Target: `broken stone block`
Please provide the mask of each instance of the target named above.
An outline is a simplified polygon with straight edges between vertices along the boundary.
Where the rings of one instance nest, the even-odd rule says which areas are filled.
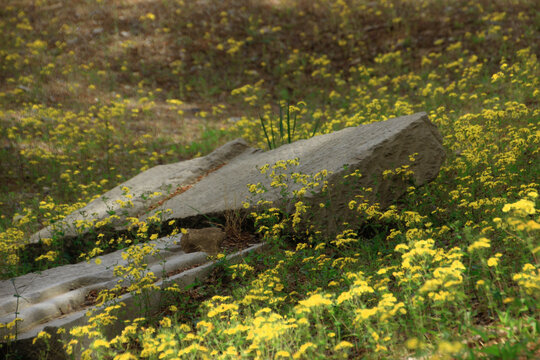
[[[298,158],[299,164],[289,171],[312,175],[326,169],[330,174],[327,178],[329,191],[324,194],[316,190],[312,193],[306,193],[304,202],[312,206],[311,219],[316,219],[329,235],[336,234],[343,222],[352,221],[355,214],[348,209],[349,202],[357,196],[362,196],[379,204],[381,208],[387,207],[404,194],[407,188],[412,185],[418,187],[436,178],[446,155],[442,143],[442,138],[436,126],[431,123],[426,113],[415,114],[345,129],[284,145],[276,149],[264,152],[246,151],[233,158],[224,166],[195,183],[189,190],[168,199],[142,219],[146,218],[158,211],[171,210],[164,215],[164,220],[185,218],[194,216],[242,210],[242,202],[252,199],[247,184],[260,184],[269,190],[261,196],[263,200],[272,201],[277,207],[282,199],[281,189],[271,188],[271,179],[259,171],[266,163],[271,165],[281,160]],[[401,176],[383,177],[384,170],[393,170],[403,166],[413,172],[411,179],[404,180]],[[356,171],[363,175],[345,185],[342,177]],[[289,193],[300,189],[304,184],[291,182],[286,185]],[[330,204],[322,209],[318,205],[322,202]],[[410,161],[413,154],[416,161]],[[372,189],[368,194],[366,188]]]
[[[16,312],[23,321],[18,324],[18,332],[23,333],[46,321],[75,311],[85,307],[90,294],[101,289],[109,289],[118,283],[119,277],[113,273],[115,266],[126,266],[129,260],[122,257],[123,250],[100,256],[88,262],[84,262],[52,268],[38,273],[31,273],[12,279],[0,281],[0,323],[8,323],[13,320]],[[206,262],[207,254],[201,252],[188,254],[181,250],[182,234],[163,238],[147,243],[156,250],[144,256],[144,262],[148,264],[147,271],[152,272],[158,279],[164,274],[170,273],[200,263]],[[125,279],[121,286],[130,286],[130,279]],[[0,327],[0,339],[6,330]],[[14,297],[17,293],[21,297]]]
[[[56,228],[68,227],[63,231],[65,235],[76,235],[75,221],[83,219],[98,221],[105,219],[112,211],[121,218],[132,216],[145,220],[161,211],[163,221],[222,214],[226,211],[243,211],[242,202],[251,199],[247,185],[260,183],[270,191],[262,195],[264,200],[271,201],[278,205],[283,200],[279,189],[273,189],[270,185],[270,179],[258,170],[267,164],[273,164],[278,161],[297,158],[300,164],[294,168],[295,172],[312,175],[325,169],[332,174],[327,178],[331,191],[325,195],[315,191],[306,195],[305,201],[317,210],[311,214],[331,234],[336,233],[342,223],[351,220],[352,212],[348,211],[348,203],[356,196],[362,196],[384,208],[403,195],[409,186],[420,186],[436,178],[445,156],[441,135],[435,125],[431,123],[425,112],[349,128],[284,145],[276,149],[264,152],[250,147],[241,139],[234,140],[204,157],[167,165],[160,165],[140,174],[110,191],[84,208],[68,216],[63,221],[42,230],[31,238],[35,242],[42,238],[51,237]],[[406,181],[397,176],[386,178],[381,175],[386,170],[392,170],[404,166],[413,173],[411,181]],[[133,207],[120,208],[116,200],[123,200],[123,187],[131,188]],[[352,184],[344,184],[343,176],[356,171],[363,175]],[[162,190],[162,195],[143,200],[138,197],[142,194],[150,194]],[[290,183],[288,189],[290,193],[303,187],[301,183]],[[319,202],[329,202],[329,206],[317,209]],[[115,224],[117,229],[125,228],[119,219]],[[409,159],[416,153],[414,163]],[[372,188],[367,194],[365,188]]]
[[[127,260],[122,257],[122,250],[98,257],[101,261],[98,265],[95,260],[54,268],[38,273],[27,274],[13,279],[0,281],[0,323],[7,324],[17,317],[21,319],[17,329],[13,328],[0,327],[0,343],[4,342],[4,337],[17,334],[16,340],[10,341],[10,348],[16,349],[21,358],[30,359],[39,358],[39,347],[33,346],[32,341],[40,331],[46,331],[52,336],[49,341],[52,357],[56,359],[73,358],[65,353],[61,344],[69,341],[69,329],[88,324],[87,311],[92,311],[93,316],[103,313],[108,304],[96,306],[95,297],[100,290],[112,288],[121,279],[123,287],[130,285],[129,279],[114,275],[114,266],[126,266]],[[161,309],[163,297],[163,289],[175,284],[181,289],[197,281],[201,281],[209,275],[216,263],[208,260],[206,252],[185,253],[181,250],[182,234],[151,241],[160,252],[145,257],[144,262],[148,264],[148,271],[153,272],[156,277],[156,289],[149,289],[144,298],[145,311],[152,313]],[[132,320],[141,316],[141,296],[134,293],[125,293],[112,301],[126,304],[113,314],[118,320],[105,330],[105,334],[111,338],[121,333],[125,324],[124,320]],[[255,244],[243,250],[227,255],[226,260],[229,264],[236,263],[249,253],[262,251],[264,244]],[[75,351],[75,358],[79,358],[82,351],[90,345],[90,338],[82,339]],[[0,359],[4,354],[5,346],[0,346]],[[62,335],[56,331],[61,327],[67,330]]]
[[[203,177],[225,165],[232,159],[243,153],[252,153],[258,150],[249,147],[243,140],[237,139],[226,144],[212,152],[207,156],[165,165],[158,165],[138,175],[107,192],[81,209],[72,213],[60,221],[39,231],[31,237],[30,242],[35,243],[44,238],[52,238],[56,232],[61,237],[71,237],[89,230],[82,228],[77,229],[75,225],[78,221],[88,221],[94,224],[107,218],[111,215],[119,216],[112,224],[118,227],[128,216],[136,217],[170,197],[174,196],[184,191]],[[132,205],[122,207],[122,203],[126,204],[130,200]]]
[[[197,229],[189,229],[186,234],[182,238],[180,246],[184,252],[189,253],[201,251],[211,255],[215,255],[220,252],[220,248],[226,236],[225,232],[221,229],[216,227],[207,227],[209,228]]]

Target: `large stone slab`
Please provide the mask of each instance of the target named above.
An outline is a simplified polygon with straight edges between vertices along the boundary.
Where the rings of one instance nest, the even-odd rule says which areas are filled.
[[[103,289],[109,289],[116,285],[119,279],[113,272],[116,265],[126,266],[129,262],[121,256],[124,251],[120,250],[93,259],[89,262],[85,262],[53,268],[37,273],[31,273],[12,279],[0,281],[0,323],[8,323],[14,319],[16,311],[23,321],[18,324],[18,332],[23,334],[31,330],[40,324],[70,313],[83,307],[89,293]],[[147,255],[144,260],[148,265],[147,269],[155,274],[158,280],[164,274],[180,269],[206,262],[207,254],[203,252],[199,252],[187,254],[181,250],[181,234],[149,242],[157,251],[155,255]],[[125,279],[121,286],[130,286],[130,279]],[[6,329],[0,329],[0,339],[2,339]],[[96,264],[95,259],[100,259],[101,264]],[[21,295],[17,299],[16,294]]]
[[[119,217],[113,224],[119,225],[127,216],[137,216],[178,191],[180,187],[188,187],[213,171],[226,164],[232,159],[242,154],[250,154],[258,150],[249,147],[243,140],[239,139],[230,142],[212,152],[207,156],[165,165],[156,166],[115,187],[83,208],[69,215],[61,221],[43,229],[31,237],[30,242],[34,243],[43,238],[52,238],[56,230],[60,232],[65,236],[73,236],[86,231],[75,226],[77,221],[84,220],[97,222],[107,218],[113,213]],[[123,207],[117,200],[126,201],[131,200],[133,207]],[[122,189],[128,187],[130,198],[126,197],[126,193]],[[162,194],[153,196],[156,192]]]
[[[280,160],[298,158],[300,164],[289,171],[312,175],[322,170],[327,170],[333,173],[327,179],[329,183],[329,194],[322,195],[318,192],[306,194],[306,201],[314,205],[311,214],[329,234],[335,233],[343,222],[348,221],[356,215],[348,210],[348,205],[355,195],[362,195],[379,204],[384,208],[401,196],[411,184],[399,176],[395,176],[385,179],[381,176],[383,171],[395,169],[407,164],[414,173],[412,177],[415,186],[419,186],[436,178],[445,156],[441,135],[435,125],[430,122],[426,113],[418,113],[380,122],[348,128],[332,133],[294,142],[266,152],[244,152],[232,159],[227,164],[195,184],[187,191],[169,199],[152,212],[168,209],[173,210],[165,215],[164,220],[172,218],[184,218],[201,214],[217,213],[229,210],[241,210],[242,201],[250,196],[246,184],[263,184],[269,191],[261,196],[266,200],[279,202],[282,197],[279,188],[272,188],[270,184],[271,180],[257,170],[267,164],[273,164]],[[364,176],[355,179],[353,184],[343,184],[343,176],[357,170]],[[289,182],[287,190],[291,193],[304,185],[298,183]],[[318,202],[325,202],[330,205],[319,209]],[[415,162],[410,161],[409,156],[417,153]],[[367,194],[363,189],[370,187],[374,190]]]
[[[97,221],[107,218],[112,211],[119,216],[126,209],[127,215],[145,219],[159,211],[172,210],[164,213],[163,220],[176,219],[219,213],[229,210],[241,210],[243,201],[250,198],[247,184],[261,183],[269,190],[262,198],[276,203],[282,200],[280,189],[271,188],[269,178],[258,170],[266,164],[273,164],[277,161],[298,158],[300,164],[290,171],[312,175],[324,169],[333,173],[327,178],[331,190],[326,199],[319,193],[307,194],[306,202],[316,205],[321,201],[331,204],[312,213],[312,217],[327,222],[322,226],[332,235],[342,222],[349,221],[352,214],[347,210],[349,201],[357,195],[362,195],[384,208],[404,193],[411,183],[401,180],[400,176],[384,179],[380,176],[384,170],[392,170],[406,164],[414,172],[413,182],[416,187],[435,179],[445,158],[441,135],[424,112],[410,115],[345,129],[332,133],[294,142],[266,152],[249,147],[242,139],[234,140],[204,157],[168,165],[160,165],[140,174],[110,191],[84,208],[70,215],[63,221],[42,230],[32,237],[32,242],[52,236],[55,229],[61,229],[65,235],[76,235],[75,221],[84,219]],[[116,200],[126,200],[121,189],[128,186],[134,204],[133,208],[121,209]],[[343,183],[343,175],[359,170],[363,176],[347,187]],[[144,200],[140,200],[140,195],[166,190],[163,195]],[[289,183],[289,193],[300,188],[301,184]],[[409,161],[409,156],[416,153],[416,162]],[[121,221],[116,221],[117,230],[121,228]],[[367,193],[362,188],[370,188],[374,191]]]
[[[106,306],[97,306],[85,303],[88,293],[111,288],[123,279],[122,286],[129,286],[130,280],[113,275],[114,266],[126,265],[128,261],[123,259],[121,250],[116,252],[97,257],[102,261],[98,266],[93,259],[89,264],[85,262],[51,269],[38,273],[27,274],[11,280],[0,281],[0,323],[10,323],[16,316],[23,320],[18,324],[17,340],[10,345],[16,349],[18,354],[25,354],[26,358],[37,358],[32,355],[41,349],[30,345],[40,331],[48,331],[53,337],[54,358],[64,358],[62,346],[57,342],[69,340],[69,331],[62,335],[57,334],[56,330],[61,327],[67,330],[87,324],[88,320],[86,313],[91,309],[93,316],[103,313]],[[207,253],[199,252],[186,254],[181,249],[182,234],[151,241],[160,252],[144,259],[149,264],[147,269],[155,274],[157,279],[155,285],[160,289],[176,284],[183,288],[197,281],[201,281],[208,276],[216,262],[208,260]],[[107,335],[112,336],[118,335],[123,330],[124,320],[145,316],[139,311],[140,296],[128,292],[113,301],[126,304],[113,314],[119,320],[107,330]],[[162,304],[163,293],[158,290],[152,290],[144,296],[146,313],[152,313],[158,310]],[[249,253],[261,251],[264,244],[254,244],[243,250],[227,255],[226,259],[227,263],[236,263]],[[0,340],[9,334],[14,334],[15,329],[0,328]],[[89,339],[84,340],[77,349],[81,351],[89,345]],[[17,295],[21,295],[17,304]]]

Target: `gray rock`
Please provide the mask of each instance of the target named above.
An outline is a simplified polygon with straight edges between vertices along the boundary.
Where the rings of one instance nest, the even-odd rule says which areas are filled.
[[[182,250],[188,253],[202,251],[212,255],[217,255],[219,252],[222,244],[226,237],[225,233],[222,229],[215,227],[208,227],[201,229],[189,229],[182,239],[181,246]]]
[[[73,358],[65,354],[62,345],[70,340],[69,330],[74,327],[87,325],[88,321],[87,312],[91,310],[93,316],[104,312],[109,303],[98,307],[94,305],[84,306],[85,295],[90,291],[112,287],[119,280],[111,275],[115,264],[122,264],[123,260],[119,252],[102,256],[102,264],[86,263],[65,266],[45,271],[40,274],[28,274],[15,279],[17,290],[22,297],[19,304],[18,317],[24,319],[19,325],[16,341],[10,342],[11,349],[24,358],[37,358],[41,347],[32,344],[33,339],[43,330],[51,335],[47,348],[51,357],[56,359]],[[186,254],[179,250],[178,237],[170,237],[157,240],[157,246],[163,250],[153,259],[149,259],[149,268],[159,278],[155,284],[159,290],[175,284],[181,289],[198,281],[202,281],[210,274],[216,262],[207,260],[207,254],[201,252]],[[105,335],[111,338],[121,333],[126,321],[159,311],[163,304],[163,291],[150,289],[144,297],[144,309],[141,309],[141,296],[133,293],[125,294],[112,301],[126,305],[117,310],[113,311],[112,315],[117,317],[117,321],[105,329]],[[13,283],[9,280],[0,282],[0,322],[7,323],[14,319],[16,307]],[[227,263],[233,264],[238,262],[249,253],[263,251],[264,244],[255,244],[243,250],[226,256]],[[83,350],[91,344],[91,340],[87,338],[79,339],[79,343],[74,352],[75,358],[79,358]],[[0,339],[15,330],[0,328]],[[67,331],[61,335],[57,333],[58,328],[63,328]],[[161,274],[172,272],[170,276],[162,277]],[[193,267],[184,271],[174,272],[187,267]],[[192,265],[205,263],[194,268]]]
[[[8,323],[14,319],[15,311],[19,312],[18,316],[24,320],[18,327],[19,333],[25,333],[39,324],[72,312],[83,307],[89,293],[95,290],[110,289],[117,284],[119,278],[112,273],[116,265],[126,266],[128,262],[122,258],[122,250],[96,257],[102,261],[97,265],[94,258],[89,262],[85,262],[53,268],[37,273],[31,273],[12,279],[0,281],[0,323]],[[148,265],[147,269],[155,274],[158,279],[164,274],[200,263],[206,262],[207,254],[202,252],[187,254],[181,250],[182,234],[163,238],[151,242],[159,252],[152,256],[148,255],[144,260]],[[122,286],[130,286],[129,278],[124,280]],[[1,338],[6,329],[0,329],[0,340]],[[18,293],[19,298],[15,297]]]
[[[309,219],[316,219],[329,235],[336,233],[343,222],[354,220],[355,214],[348,210],[348,202],[358,196],[365,196],[369,201],[379,203],[382,208],[388,206],[404,193],[409,185],[421,186],[436,177],[445,158],[441,135],[424,112],[350,128],[285,145],[273,150],[264,152],[250,147],[241,139],[234,140],[204,157],[167,165],[160,165],[142,173],[110,191],[81,210],[68,216],[63,221],[42,230],[30,238],[33,243],[41,238],[52,237],[55,229],[60,230],[66,235],[77,235],[77,230],[73,225],[76,220],[91,219],[99,222],[113,212],[121,218],[113,224],[119,229],[123,228],[122,221],[128,215],[144,220],[161,211],[163,220],[176,219],[242,210],[242,202],[251,199],[247,184],[263,184],[269,191],[263,195],[263,199],[279,204],[283,200],[279,189],[270,188],[270,179],[258,170],[266,164],[273,164],[277,161],[298,158],[300,164],[290,171],[313,175],[323,169],[333,173],[327,178],[329,185],[329,194],[321,194],[319,190],[306,195],[305,202],[314,206]],[[395,169],[407,164],[413,172],[412,183],[395,176],[383,180],[382,171]],[[123,198],[121,189],[125,186],[131,189],[133,207],[122,209],[115,201]],[[358,170],[363,176],[345,184],[342,176]],[[140,199],[141,194],[150,194],[160,190],[163,195],[144,200]],[[288,192],[298,190],[302,184],[288,183]],[[328,201],[330,205],[319,209],[318,203]],[[409,155],[417,154],[415,163],[409,160]],[[366,193],[364,188],[372,188],[372,192]],[[78,229],[79,233],[88,229]]]
[[[80,233],[86,233],[88,229],[77,229],[74,225],[77,220],[88,220],[96,222],[104,219],[113,214],[120,216],[113,224],[119,226],[127,216],[137,216],[174,193],[178,187],[194,184],[200,177],[225,164],[239,155],[246,153],[252,153],[257,150],[250,148],[243,140],[239,139],[228,143],[206,156],[176,163],[165,165],[159,165],[139,174],[133,178],[112,189],[99,198],[91,202],[83,208],[69,215],[63,220],[43,229],[31,237],[30,242],[35,243],[44,238],[52,238],[56,232],[61,232],[65,236],[74,236]],[[133,207],[122,208],[116,200],[132,201]],[[127,187],[132,198],[128,199],[124,194],[123,187]],[[156,192],[161,192],[161,195],[149,197]]]
[[[364,196],[373,202],[378,202],[383,208],[389,205],[405,192],[408,186],[413,185],[397,176],[386,179],[381,178],[382,171],[395,169],[407,164],[414,173],[412,181],[416,187],[435,179],[446,156],[442,143],[442,138],[437,129],[429,120],[425,112],[412,115],[345,129],[332,133],[294,142],[266,152],[245,151],[230,160],[228,164],[202,179],[185,192],[169,199],[151,213],[168,209],[173,211],[165,214],[164,219],[181,218],[204,214],[221,213],[227,210],[242,210],[242,201],[249,199],[250,194],[246,185],[262,183],[269,191],[261,197],[277,205],[282,199],[279,189],[271,188],[269,178],[258,170],[266,164],[273,164],[277,161],[298,158],[300,164],[290,171],[313,175],[322,170],[327,170],[334,173],[327,178],[329,184],[329,195],[324,195],[319,192],[313,194],[307,193],[305,202],[314,205],[311,214],[330,235],[336,233],[343,222],[351,221],[355,214],[348,209],[348,203],[357,195]],[[344,184],[343,176],[357,170],[364,176],[349,184]],[[289,182],[287,191],[291,192],[301,188],[302,184]],[[318,203],[327,201],[329,196],[330,205],[324,208],[319,208]],[[416,161],[411,163],[408,156],[417,153]],[[374,190],[369,194],[363,190],[370,187]]]
[[[98,35],[102,33],[103,33],[104,29],[101,27],[97,27],[99,28],[95,28],[92,30],[92,34],[94,35]]]

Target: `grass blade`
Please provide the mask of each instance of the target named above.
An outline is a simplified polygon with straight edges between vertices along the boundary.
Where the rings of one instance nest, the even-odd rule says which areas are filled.
[[[283,124],[283,115],[281,103],[279,103],[279,112],[280,110],[279,118],[280,122],[279,120],[280,139],[281,143],[282,142],[284,137]]]
[[[320,124],[320,120],[321,118],[319,117],[316,122],[315,125],[315,126],[312,132],[311,137],[315,136],[315,134],[317,131]]]
[[[294,118],[292,132],[293,137],[295,133],[295,131],[297,120],[297,113],[295,113]]]
[[[269,149],[275,149],[276,147],[275,139],[276,137],[274,133],[273,127],[272,116],[269,116],[270,128],[271,135],[272,139],[272,147]]]
[[[288,100],[287,103],[287,125],[288,139],[288,143],[291,143],[291,132],[290,115],[290,104]]]
[[[272,145],[270,141],[270,139],[267,132],[266,127],[264,123],[263,117],[259,114],[260,121],[263,129],[263,131],[267,141],[269,149],[272,149]]]

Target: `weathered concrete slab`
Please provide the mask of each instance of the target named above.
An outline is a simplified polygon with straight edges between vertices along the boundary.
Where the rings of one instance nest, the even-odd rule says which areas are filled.
[[[244,152],[230,161],[227,165],[210,174],[185,192],[166,201],[154,211],[172,209],[171,213],[166,214],[164,220],[241,209],[241,202],[250,196],[247,185],[261,183],[270,191],[261,196],[266,200],[277,202],[281,200],[280,189],[270,188],[270,179],[257,170],[267,164],[273,164],[280,160],[299,158],[299,166],[295,166],[291,171],[312,175],[322,170],[334,172],[328,179],[330,186],[330,206],[320,209],[314,206],[316,213],[312,213],[313,217],[326,223],[323,227],[332,234],[342,222],[350,220],[351,212],[347,211],[349,201],[359,194],[363,195],[378,203],[384,208],[404,193],[410,184],[398,177],[383,179],[381,175],[385,170],[392,170],[408,164],[413,172],[414,185],[419,186],[435,179],[446,156],[438,129],[429,120],[425,112],[412,115],[345,129],[332,133],[294,142],[266,152]],[[343,185],[343,176],[357,170],[364,176],[355,179],[355,184]],[[314,205],[326,199],[320,193],[306,194],[307,201]],[[301,188],[303,184],[290,182],[287,189],[290,193]],[[370,187],[374,190],[367,195],[361,187]],[[411,162],[408,156],[417,153],[416,161]]]
[[[445,158],[441,135],[424,112],[411,115],[345,129],[332,133],[294,142],[266,152],[248,147],[241,138],[227,144],[205,157],[168,165],[157,166],[129,180],[52,227],[45,228],[33,236],[31,241],[35,242],[42,238],[51,237],[54,230],[68,227],[62,231],[67,235],[75,235],[77,231],[73,225],[76,220],[88,219],[101,220],[109,216],[112,210],[119,216],[123,210],[115,200],[126,200],[121,191],[124,186],[130,188],[134,206],[127,209],[127,215],[146,219],[158,211],[173,210],[163,215],[164,220],[220,213],[229,210],[240,210],[243,202],[251,196],[246,185],[261,183],[269,190],[262,198],[277,203],[282,199],[279,189],[272,189],[268,177],[257,170],[266,164],[273,164],[277,161],[298,158],[301,164],[290,171],[312,175],[324,169],[334,173],[328,179],[330,186],[330,199],[324,199],[320,193],[307,194],[307,202],[316,205],[320,201],[330,200],[331,205],[311,214],[318,219],[325,219],[326,224],[321,224],[332,235],[341,223],[350,220],[351,212],[347,212],[347,203],[357,195],[364,195],[373,202],[378,202],[383,208],[402,195],[410,184],[399,177],[382,179],[381,175],[384,170],[392,170],[404,165],[410,165],[415,186],[423,185],[436,177]],[[342,184],[344,175],[356,170],[364,175],[347,188]],[[140,194],[162,191],[167,187],[171,188],[170,194],[155,197],[144,201],[140,199]],[[289,193],[300,188],[301,184],[289,183]],[[418,153],[415,163],[409,160],[409,156]],[[373,191],[367,194],[362,190],[371,186]],[[122,228],[119,221],[116,221],[117,230]]]
[[[46,270],[40,273],[31,273],[13,279],[0,281],[0,323],[8,323],[14,319],[16,310],[23,320],[18,326],[18,331],[23,334],[38,325],[77,310],[84,306],[86,297],[91,291],[111,288],[118,283],[118,277],[113,274],[114,267],[118,265],[125,266],[129,262],[122,258],[123,249],[95,258],[101,260],[101,264],[96,264],[94,258],[92,261],[58,267]],[[145,261],[148,265],[148,270],[154,273],[158,279],[164,274],[180,269],[206,262],[207,254],[203,252],[199,252],[187,254],[181,250],[181,234],[175,236],[163,238],[150,242],[160,252],[153,256],[146,256]],[[125,279],[123,286],[130,286],[129,279]],[[0,329],[0,340],[3,334],[7,329]],[[18,303],[15,294],[20,294]]]
[[[78,229],[73,225],[79,220],[92,220],[96,222],[107,218],[112,214],[120,216],[113,224],[119,224],[128,216],[137,216],[165,199],[173,193],[180,187],[187,187],[195,183],[201,178],[224,165],[232,159],[242,154],[249,154],[258,150],[249,147],[243,140],[238,139],[224,145],[206,156],[176,163],[156,166],[134,177],[109,191],[83,208],[69,215],[63,220],[43,229],[31,237],[30,242],[34,243],[43,238],[52,238],[55,231],[61,231],[64,236],[74,236],[81,232],[85,232],[84,229]],[[131,200],[133,207],[123,207],[116,200],[126,201]],[[122,188],[129,188],[130,198],[126,197]],[[161,191],[162,195],[150,196],[157,192]]]
[[[32,354],[39,354],[40,348],[32,345],[32,340],[42,331],[46,331],[52,336],[49,342],[49,355],[56,359],[73,358],[66,355],[61,344],[69,341],[69,329],[78,326],[85,326],[88,322],[87,311],[92,310],[92,317],[105,312],[103,311],[108,304],[99,307],[93,306],[44,319],[30,328],[19,332],[17,340],[10,345],[16,349],[18,355],[22,355],[26,358],[36,358]],[[133,319],[144,315],[139,310],[140,299],[136,294],[128,293],[114,299],[116,303],[124,302],[125,306],[111,313],[118,318],[116,322],[106,329],[106,335],[111,338],[121,333],[125,324],[124,320]],[[159,288],[165,288],[176,283],[181,289],[195,282],[204,280],[210,273],[216,261],[209,261],[204,264],[159,280],[154,284]],[[145,298],[145,311],[150,314],[158,310],[162,304],[163,293],[157,290],[151,290]],[[226,259],[227,263],[233,264],[238,262],[249,253],[262,251],[265,244],[255,244],[243,250],[227,255]],[[182,263],[182,267],[190,262],[185,262],[181,257],[191,256],[191,262],[196,263],[202,254],[206,260],[206,253],[192,253],[190,254],[182,254],[168,259],[167,263],[176,261],[176,265],[170,265],[170,269],[179,268],[177,264]],[[79,343],[74,352],[75,358],[79,358],[81,352],[89,346],[91,342],[89,339],[79,339]],[[61,267],[61,272],[68,272],[69,268],[73,264]],[[67,331],[62,334],[57,334],[58,328],[63,328]],[[6,335],[0,331],[0,338]],[[167,241],[174,240],[167,237]],[[3,298],[3,289],[1,293]]]

